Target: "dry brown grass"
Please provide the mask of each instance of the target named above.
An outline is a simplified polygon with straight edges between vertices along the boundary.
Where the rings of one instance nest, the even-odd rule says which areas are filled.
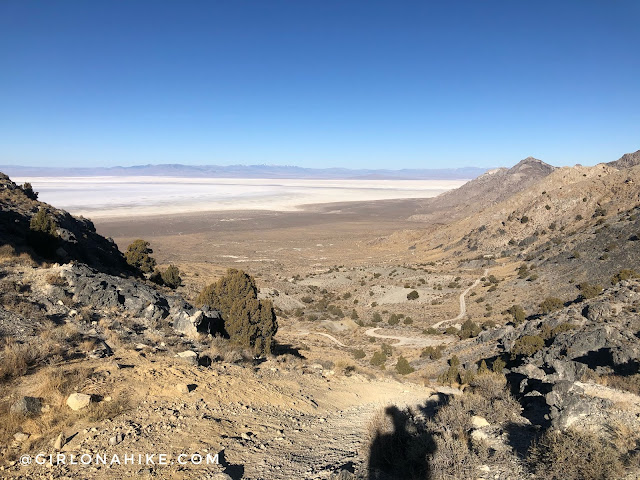
[[[45,280],[49,285],[60,286],[65,286],[68,284],[66,279],[59,274],[57,273],[52,273],[48,275],[47,276]]]
[[[528,458],[529,463],[539,477],[551,480],[611,480],[621,478],[624,469],[622,459],[624,453],[618,450],[599,435],[586,431],[569,429],[563,432],[548,431],[540,437],[530,450]]]
[[[0,380],[5,382],[15,378],[26,374],[29,368],[41,359],[41,353],[39,348],[34,345],[27,343],[19,343],[12,339],[5,339],[0,354]]]

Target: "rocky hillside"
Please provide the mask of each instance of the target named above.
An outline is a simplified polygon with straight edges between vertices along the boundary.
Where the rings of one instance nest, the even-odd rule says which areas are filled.
[[[504,201],[512,196],[536,183],[550,174],[554,171],[554,167],[532,157],[528,157],[509,169],[503,168],[492,170],[468,182],[459,188],[430,199],[424,200],[421,207],[424,213],[419,213],[410,217],[414,220],[432,223],[444,223],[459,218],[465,217],[488,206]]]
[[[615,161],[607,163],[608,165],[618,169],[623,169],[632,167],[640,164],[640,149],[638,151],[631,153],[624,154],[621,158]]]
[[[69,261],[79,261],[99,270],[116,274],[128,275],[132,273],[115,243],[97,234],[94,225],[89,219],[75,217],[64,211],[37,200],[37,193],[29,189],[18,186],[5,175],[0,172],[0,245],[10,245],[18,252],[27,251],[43,260],[68,262]],[[34,231],[31,224],[32,220],[42,209],[45,219],[52,221],[50,231]]]

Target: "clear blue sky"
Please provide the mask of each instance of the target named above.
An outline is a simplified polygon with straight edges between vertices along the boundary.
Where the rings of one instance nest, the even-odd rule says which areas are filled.
[[[529,154],[556,165],[608,161],[640,148],[640,0],[497,1],[257,0],[196,1],[0,0],[0,164],[67,166],[103,166],[157,163],[214,164],[273,164],[385,168],[428,168],[512,165]]]

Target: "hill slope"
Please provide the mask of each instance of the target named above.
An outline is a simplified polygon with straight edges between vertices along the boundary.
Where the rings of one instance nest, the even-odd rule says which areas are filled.
[[[434,198],[425,200],[422,204],[423,213],[413,215],[410,219],[434,223],[441,223],[468,216],[482,209],[505,200],[536,183],[553,172],[556,168],[534,158],[528,157],[509,169],[503,168],[492,170],[468,182],[459,188],[440,195]]]

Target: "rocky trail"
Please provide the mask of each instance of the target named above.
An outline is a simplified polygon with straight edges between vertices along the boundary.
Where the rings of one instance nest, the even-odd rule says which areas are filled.
[[[433,338],[427,338],[411,337],[391,335],[383,335],[375,332],[383,327],[368,328],[364,333],[368,336],[382,339],[397,340],[392,346],[397,347],[404,346],[417,348],[421,348],[448,343],[453,340],[446,338],[438,337],[437,339]],[[445,324],[452,322],[456,322],[462,319],[466,314],[466,295],[474,288],[480,284],[481,278],[487,276],[490,269],[486,268],[483,273],[482,276],[476,279],[473,284],[468,287],[461,293],[459,297],[460,313],[454,318],[443,320],[433,325],[432,328],[438,328]]]
[[[69,440],[60,451],[68,455],[103,454],[111,455],[166,453],[175,460],[173,465],[89,465],[81,468],[69,465],[47,466],[16,464],[0,474],[11,474],[11,478],[48,479],[52,471],[65,478],[128,478],[133,474],[146,478],[227,478],[218,475],[224,472],[234,479],[324,479],[342,468],[353,471],[365,464],[369,446],[369,424],[377,412],[391,405],[417,405],[425,402],[433,390],[410,383],[401,383],[392,379],[373,379],[357,374],[346,376],[324,369],[319,364],[308,365],[299,361],[289,364],[270,359],[250,369],[245,365],[215,364],[206,368],[189,364],[187,360],[147,350],[143,355],[127,352],[103,363],[96,362],[92,383],[82,391],[128,405],[126,411],[112,420],[96,422],[88,418],[63,433]],[[219,453],[220,465],[178,465],[175,461],[179,454],[215,455]]]

